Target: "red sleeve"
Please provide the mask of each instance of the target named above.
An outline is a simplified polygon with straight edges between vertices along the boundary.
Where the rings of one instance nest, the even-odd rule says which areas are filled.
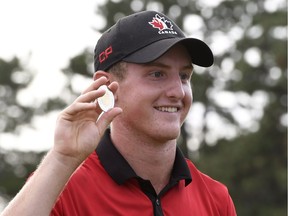
[[[219,215],[224,216],[237,216],[237,215],[233,201],[230,195],[227,187],[223,184],[213,179],[205,174],[204,174],[197,170],[197,172],[192,173],[192,176],[199,175],[200,177],[204,182],[208,192],[211,194],[219,212]]]
[[[212,195],[213,193],[214,200],[217,204],[219,211],[220,215],[223,216],[237,216],[234,204],[232,199],[230,195],[227,187],[223,184],[214,180],[210,179],[210,187]]]
[[[216,202],[221,216],[237,216],[234,204],[232,199],[230,195],[227,187],[223,184],[214,180],[213,180],[209,182],[212,183],[213,187],[211,187],[211,193],[213,193],[213,195],[215,202]]]
[[[58,200],[54,206],[50,214],[50,216],[63,216],[62,210],[61,199],[58,199]]]
[[[234,204],[230,195],[229,194],[228,192],[227,208],[227,212],[226,215],[229,216],[237,216],[236,210]]]

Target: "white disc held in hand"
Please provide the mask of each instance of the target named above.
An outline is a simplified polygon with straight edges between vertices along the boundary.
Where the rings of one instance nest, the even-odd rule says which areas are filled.
[[[99,89],[103,89],[105,90],[105,94],[103,96],[98,98],[97,100],[100,107],[104,112],[106,112],[110,109],[114,107],[114,96],[112,92],[110,91],[106,85],[103,85],[99,87]]]

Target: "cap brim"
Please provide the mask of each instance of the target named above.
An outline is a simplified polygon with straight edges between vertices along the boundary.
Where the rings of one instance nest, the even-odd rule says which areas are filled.
[[[166,52],[173,46],[178,43],[182,43],[187,49],[191,57],[191,60],[193,64],[204,67],[209,67],[213,64],[214,60],[213,54],[211,50],[206,43],[198,39],[192,38],[169,38],[167,39],[159,40],[125,57],[123,60],[128,62],[135,63],[147,63],[155,60],[161,56]]]

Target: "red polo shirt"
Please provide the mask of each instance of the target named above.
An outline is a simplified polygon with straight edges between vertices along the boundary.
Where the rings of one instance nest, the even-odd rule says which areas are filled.
[[[187,215],[200,216],[232,216],[236,215],[235,209],[233,203],[226,187],[222,184],[201,173],[189,160],[184,158],[178,147],[170,181],[166,187],[157,195],[154,190],[150,182],[139,177],[136,174],[127,162],[114,146],[110,138],[110,132],[108,129],[94,153],[90,155],[87,159],[75,172],[65,187],[53,209],[50,215],[73,216],[112,215],[114,216],[123,215],[128,216],[136,215],[151,216],[156,215],[173,216],[178,215],[183,216]]]

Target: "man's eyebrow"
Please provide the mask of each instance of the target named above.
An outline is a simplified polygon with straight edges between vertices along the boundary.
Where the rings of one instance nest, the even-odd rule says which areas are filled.
[[[192,63],[184,67],[184,69],[188,69],[192,71],[194,70],[194,67]]]
[[[151,62],[143,64],[143,65],[148,67],[150,66],[154,66],[166,68],[170,68],[171,67],[167,65],[160,62],[154,61],[152,62]],[[191,64],[189,64],[183,67],[182,69],[186,70],[190,70],[193,71],[194,69],[192,62]]]

